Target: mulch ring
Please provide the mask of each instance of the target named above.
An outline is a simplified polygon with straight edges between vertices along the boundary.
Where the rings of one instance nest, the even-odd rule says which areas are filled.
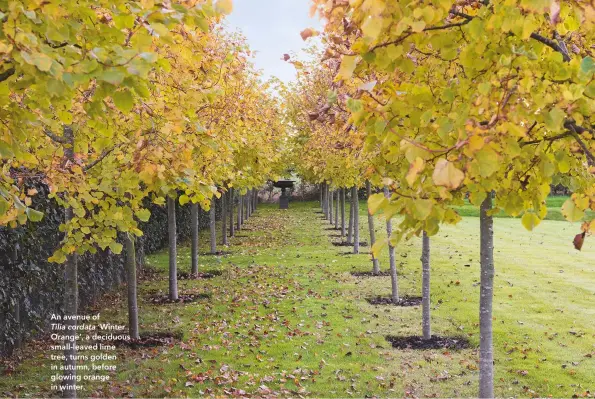
[[[417,306],[421,305],[422,298],[418,296],[403,296],[399,298],[398,302],[395,303],[390,296],[376,296],[378,297],[366,298],[367,302],[373,305],[389,305],[401,307]]]
[[[185,272],[181,272],[177,274],[177,276],[178,280],[199,279],[210,279],[222,275],[222,271],[218,270],[208,270],[210,271],[203,272],[199,272],[196,274],[192,274]]]
[[[369,271],[365,272],[351,272],[351,275],[355,277],[360,277],[364,278],[373,277],[383,277],[390,276],[390,272],[387,271],[376,273]]]
[[[120,340],[115,340],[110,342],[117,346],[126,346],[134,349],[146,347],[153,347],[170,345],[176,340],[181,340],[184,334],[180,331],[150,331],[146,332],[140,332],[140,339]]]
[[[156,305],[164,305],[178,303],[191,303],[206,299],[210,299],[211,295],[207,293],[191,294],[179,294],[177,300],[171,300],[168,294],[155,293],[151,295],[147,298],[149,303]]]
[[[425,340],[420,336],[386,336],[385,339],[390,342],[393,348],[402,349],[426,350],[435,349],[446,349],[455,350],[466,349],[470,347],[470,344],[467,338],[458,336],[452,337],[444,337],[432,335],[430,339]]]
[[[326,227],[328,228],[324,228],[324,230],[329,231],[339,231],[342,229],[338,228],[332,227]]]
[[[332,244],[335,246],[352,246],[355,244],[344,241],[332,241]],[[364,241],[360,241],[360,247],[367,247],[368,245],[368,243]]]

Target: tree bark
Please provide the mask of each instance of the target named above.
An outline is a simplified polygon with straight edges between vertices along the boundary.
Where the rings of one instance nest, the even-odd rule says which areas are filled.
[[[391,281],[391,298],[394,303],[397,303],[399,300],[398,283],[398,279],[396,267],[395,253],[395,249],[393,245],[389,242],[388,247],[389,254],[389,258]],[[387,238],[390,240],[392,233],[392,220],[387,218],[386,223]],[[386,198],[390,198],[389,188],[385,186],[384,189],[384,193]]]
[[[238,199],[238,204],[237,219],[237,223],[236,230],[239,231],[241,230],[242,225],[242,221],[243,197],[241,194],[239,194]]]
[[[492,305],[493,297],[493,286],[495,273],[493,251],[494,247],[493,238],[493,217],[487,213],[492,209],[492,198],[490,192],[480,206],[480,262],[481,266],[480,291],[480,349],[479,382],[479,398],[493,398],[494,394],[493,390],[494,380],[493,340],[492,317],[493,309]]]
[[[375,236],[374,223],[374,217],[368,211],[368,223],[370,238],[370,249],[374,245],[376,240]],[[373,264],[372,273],[376,275],[380,273],[379,260],[375,258],[373,253],[371,250],[372,256],[372,262]],[[367,179],[366,184],[367,197],[369,198],[371,195],[371,184]]]
[[[339,218],[340,198],[340,189],[338,189],[334,192],[336,193],[335,214],[335,230],[338,230],[339,228]]]
[[[198,276],[198,263],[199,241],[199,228],[198,224],[199,210],[199,205],[192,203],[191,206],[191,276]]]
[[[209,220],[210,236],[210,253],[214,255],[217,253],[216,238],[216,199],[214,196],[211,200],[211,203],[209,212],[210,222]]]
[[[168,221],[169,249],[169,300],[178,300],[177,264],[177,238],[176,215],[175,206],[176,208],[176,199],[169,197],[167,199]]]
[[[334,198],[333,194],[334,192],[332,190],[328,193],[330,194],[329,207],[329,221],[331,225],[334,223],[333,218],[333,210]]]
[[[70,320],[64,320],[63,324],[66,328],[65,335],[68,339],[63,342],[65,348],[64,353],[66,370],[64,372],[65,379],[63,384],[65,388],[62,395],[67,398],[77,398],[76,383],[76,357],[77,351],[76,330],[77,322],[74,317],[78,312],[78,276],[77,263],[78,259],[76,254],[71,254],[67,256],[64,273],[64,314]],[[63,138],[68,145],[64,147],[64,155],[67,160],[74,164],[75,160],[75,155],[74,151],[75,143],[74,132],[71,126],[63,125]],[[69,208],[65,210],[65,223],[68,223],[73,217],[73,210]]]
[[[426,341],[431,338],[431,329],[430,306],[430,238],[424,230],[422,240],[422,253],[421,257],[422,269],[422,327],[423,337]]]
[[[359,230],[359,209],[358,190],[357,186],[353,186],[352,191],[352,199],[354,212],[353,221],[354,242],[353,253],[355,254],[359,254],[360,241]]]
[[[345,212],[345,189],[341,187],[341,237],[345,237],[346,233]]]
[[[129,324],[129,334],[131,339],[139,339],[139,325],[138,316],[137,293],[136,255],[134,238],[127,234],[126,239],[126,259],[127,281],[128,306]]]
[[[222,233],[221,231],[222,239],[222,245],[226,246],[228,245],[227,230],[227,210],[228,196],[228,192],[223,192],[222,195],[221,199],[222,203],[222,219],[221,217],[222,225]]]
[[[322,208],[325,219],[328,218],[327,205],[328,204],[326,199],[327,197],[327,188],[326,183],[323,183],[323,201]]]
[[[319,184],[319,200],[321,209],[323,209],[323,183]]]
[[[352,244],[353,244],[353,232],[354,212],[354,211],[352,191],[350,188],[351,194],[350,192],[351,195],[349,199],[350,210],[349,213],[349,221],[348,228],[347,243]]]
[[[64,354],[65,358],[64,364],[68,370],[63,371],[65,379],[63,384],[65,388],[62,395],[66,398],[77,398],[76,383],[76,357],[77,351],[76,349],[77,341],[75,341],[77,321],[72,317],[77,315],[78,311],[78,281],[77,258],[77,254],[71,254],[67,256],[64,274],[65,281],[64,300],[64,315],[68,316],[68,320],[64,320],[62,324],[67,328],[64,334],[69,339],[62,342],[65,346]],[[66,222],[70,221],[73,217],[73,213],[72,209],[66,209],[65,216]]]
[[[229,221],[230,233],[230,237],[233,237],[235,234],[234,213],[234,187],[230,188],[229,197]]]
[[[258,203],[258,197],[259,191],[258,189],[254,189],[254,199],[253,206],[254,212],[256,212]]]

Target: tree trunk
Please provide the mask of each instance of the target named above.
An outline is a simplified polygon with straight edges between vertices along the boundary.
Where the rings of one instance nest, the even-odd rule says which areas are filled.
[[[374,217],[368,211],[368,223],[370,238],[370,249],[374,245],[376,240],[375,238],[374,221]],[[373,265],[372,273],[376,275],[380,273],[379,260],[375,258],[373,253],[371,250],[372,255],[372,259]],[[371,184],[367,179],[366,183],[367,197],[369,198],[371,195]]]
[[[428,341],[431,337],[431,330],[430,307],[430,239],[424,230],[422,240],[422,253],[421,257],[422,269],[422,326],[423,338]]]
[[[349,199],[350,210],[349,213],[349,221],[348,230],[347,241],[349,244],[353,244],[353,229],[354,215],[354,211],[353,196],[352,191],[350,188],[351,194],[350,192],[351,195]]]
[[[139,325],[138,316],[137,293],[136,257],[135,244],[134,238],[130,235],[126,235],[126,259],[127,281],[128,306],[129,324],[129,334],[131,339],[139,339]]]
[[[237,223],[236,230],[239,231],[241,230],[242,224],[243,201],[243,196],[240,194],[239,193],[238,200],[238,204],[237,219]]]
[[[492,198],[490,192],[480,206],[480,252],[481,274],[480,282],[481,286],[480,291],[480,349],[479,382],[479,398],[493,398],[494,371],[493,356],[493,348],[492,309],[494,274],[495,276],[493,251],[494,247],[493,238],[493,217],[487,213],[492,209]]]
[[[198,224],[199,210],[199,205],[192,203],[191,206],[191,276],[198,276],[198,263],[199,241],[199,228]]]
[[[331,189],[330,193],[329,208],[329,221],[332,226],[333,223],[333,210],[334,198],[333,193],[334,193]]]
[[[228,196],[228,192],[223,192],[222,195],[221,199],[222,203],[222,219],[221,217],[222,224],[222,228],[221,226],[222,232],[221,231],[222,238],[222,245],[226,246],[228,245],[227,230],[227,208]]]
[[[253,208],[254,212],[256,212],[258,203],[258,195],[259,191],[258,189],[254,189],[254,195]]]
[[[336,193],[335,213],[335,230],[338,230],[339,228],[339,218],[340,198],[340,189],[337,189],[335,193]]]
[[[62,324],[66,327],[64,334],[69,339],[62,342],[65,346],[64,354],[65,358],[64,364],[68,370],[63,371],[65,379],[63,384],[65,388],[62,395],[66,398],[77,398],[76,383],[76,356],[77,352],[76,348],[77,342],[75,341],[77,321],[72,317],[77,315],[78,311],[78,287],[77,254],[69,254],[65,264],[64,280],[65,278],[64,301],[64,315],[68,316],[68,320],[64,320]],[[73,217],[73,213],[72,209],[66,209],[65,216],[66,222],[70,221]]]
[[[346,233],[345,212],[345,189],[341,188],[341,238],[345,237]]]
[[[175,206],[176,208],[176,199],[169,197],[167,199],[168,221],[169,249],[169,300],[178,300],[177,263],[177,238],[176,215]]]
[[[322,208],[325,219],[327,218],[327,203],[326,198],[327,196],[326,183],[323,183],[322,205]]]
[[[64,353],[65,359],[64,363],[66,370],[64,372],[65,379],[63,384],[65,388],[62,395],[67,398],[77,398],[76,383],[76,357],[77,351],[76,330],[77,322],[74,317],[78,312],[78,276],[77,263],[78,259],[76,254],[71,254],[67,256],[64,272],[64,314],[70,320],[64,320],[63,324],[67,330],[63,333],[67,339],[63,343],[65,347]],[[63,125],[63,137],[69,145],[64,147],[64,155],[67,160],[74,164],[75,160],[74,148],[75,144],[74,132],[70,125]],[[69,208],[65,210],[65,223],[68,223],[73,217],[73,210]]]
[[[229,197],[229,221],[230,233],[230,237],[233,237],[235,234],[234,213],[234,187],[230,188]]]
[[[210,253],[214,255],[217,253],[216,242],[216,199],[214,196],[211,200],[210,210],[209,211],[210,221],[209,225],[210,231]]]
[[[360,241],[359,216],[359,210],[358,189],[356,185],[352,189],[352,198],[354,210],[354,224],[353,228],[354,232],[354,243],[353,254],[359,254]]]
[[[323,209],[323,183],[319,184],[319,200],[321,209]]]
[[[388,247],[389,254],[389,258],[391,281],[391,298],[394,303],[398,303],[399,299],[398,284],[398,280],[396,266],[395,253],[395,249],[393,245],[389,242]],[[386,223],[387,238],[390,240],[392,233],[392,220],[387,218]],[[386,198],[390,198],[390,195],[388,187],[384,186],[384,193]]]

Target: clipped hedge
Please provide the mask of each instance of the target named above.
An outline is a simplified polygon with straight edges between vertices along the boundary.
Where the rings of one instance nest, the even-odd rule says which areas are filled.
[[[44,219],[38,223],[32,223],[13,229],[0,227],[0,356],[8,356],[25,341],[48,329],[51,313],[62,313],[63,273],[63,266],[47,261],[63,237],[58,228],[64,217],[64,212],[55,202],[47,198],[48,188],[40,183],[30,183],[27,188],[36,188],[38,192],[33,201],[33,206],[44,213]],[[125,281],[124,254],[116,255],[109,250],[99,251],[95,254],[88,254],[78,257],[79,301],[79,308],[83,309],[103,294],[118,287]],[[152,205],[150,209],[152,215],[149,221],[140,225],[144,235],[137,246],[139,260],[146,255],[167,247],[167,213],[165,208]],[[179,242],[190,238],[190,206],[178,206],[176,215]],[[207,212],[201,211],[199,215],[199,228],[204,229],[209,227],[209,217]],[[220,201],[217,201],[217,214],[218,220],[220,215]]]

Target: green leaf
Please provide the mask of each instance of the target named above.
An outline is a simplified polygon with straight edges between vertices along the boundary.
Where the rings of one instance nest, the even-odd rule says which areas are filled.
[[[372,194],[368,199],[368,210],[370,214],[370,215],[374,215],[379,209],[387,205],[388,204],[388,200],[386,198],[383,193],[378,193],[376,194]]]
[[[584,211],[578,208],[575,203],[572,199],[567,199],[569,200],[565,201],[561,209],[563,215],[568,221],[573,222],[581,221],[584,216]]]
[[[372,252],[375,258],[378,259],[380,252],[383,248],[387,246],[387,241],[385,240],[379,240],[375,242],[371,249]]]
[[[151,212],[147,209],[142,209],[138,211],[135,214],[138,219],[143,222],[148,222],[150,218],[151,214]]]
[[[29,220],[33,222],[40,222],[43,218],[44,214],[31,208],[27,208],[26,213]]]
[[[476,158],[479,164],[480,172],[481,176],[485,178],[489,177],[499,169],[499,157],[497,153],[490,147],[486,146],[476,153]]]
[[[595,61],[589,56],[588,56],[584,58],[583,59],[581,63],[581,69],[585,74],[589,74],[590,73],[595,72]]]
[[[559,108],[555,107],[545,116],[545,124],[547,128],[553,131],[560,131],[565,117],[565,113]]]
[[[98,76],[98,80],[99,79],[114,85],[119,85],[123,80],[125,76],[124,72],[118,69],[115,69],[111,68],[113,69],[109,69],[102,71],[102,73]]]
[[[416,199],[412,201],[412,215],[418,220],[425,220],[430,215],[433,205],[433,201],[428,199]]]
[[[112,97],[115,105],[119,109],[126,114],[132,110],[134,103],[133,97],[131,93],[128,89],[124,89],[114,93]]]
[[[119,254],[121,253],[123,249],[123,245],[119,243],[115,242],[113,242],[109,244],[109,247],[114,254]]]
[[[530,231],[531,231],[540,224],[541,220],[536,214],[531,212],[528,212],[523,215],[522,219],[522,223],[525,228]]]

